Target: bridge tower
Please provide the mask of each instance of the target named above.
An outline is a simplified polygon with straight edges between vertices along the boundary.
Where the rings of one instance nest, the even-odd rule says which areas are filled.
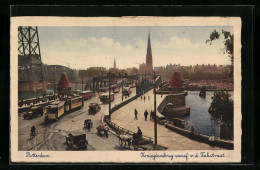
[[[40,48],[39,39],[38,30],[37,26],[19,26],[18,29],[18,64],[19,66],[34,65],[42,65]]]

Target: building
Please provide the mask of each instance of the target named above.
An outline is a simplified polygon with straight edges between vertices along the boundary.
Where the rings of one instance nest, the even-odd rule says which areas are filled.
[[[114,63],[113,68],[116,68],[116,62],[114,57]]]
[[[151,45],[150,36],[150,32],[148,35],[147,53],[146,56],[146,64],[142,63],[144,64],[139,65],[139,72],[142,73],[153,73],[153,67],[152,52]]]

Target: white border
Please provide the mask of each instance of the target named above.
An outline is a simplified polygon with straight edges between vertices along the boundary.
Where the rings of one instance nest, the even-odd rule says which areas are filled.
[[[11,105],[10,109],[11,111],[11,162],[17,162],[21,163],[28,162],[46,162],[50,163],[79,162],[83,163],[94,162],[112,162],[117,163],[124,162],[139,163],[137,162],[150,163],[157,163],[161,162],[168,163],[208,163],[241,162],[241,134],[242,136],[241,123],[242,118],[241,109],[241,39],[241,19],[238,17],[112,17],[33,17],[11,17],[11,50],[10,67],[11,75],[10,77],[11,93],[10,101]],[[18,49],[17,37],[18,33],[18,26],[24,26],[40,26],[233,26],[234,34],[234,114],[234,150],[210,150],[207,152],[218,154],[225,154],[225,158],[190,158],[187,162],[185,158],[173,159],[158,158],[154,160],[151,158],[141,158],[140,153],[142,151],[85,151],[81,152],[73,151],[34,151],[30,153],[42,154],[40,153],[52,155],[50,158],[30,158],[26,157],[26,151],[18,151],[18,116],[17,112],[18,108]],[[145,154],[164,154],[165,152],[170,155],[178,153],[183,154],[187,153],[192,154],[200,153],[200,150],[180,150],[176,151],[169,150],[165,151],[146,151]]]

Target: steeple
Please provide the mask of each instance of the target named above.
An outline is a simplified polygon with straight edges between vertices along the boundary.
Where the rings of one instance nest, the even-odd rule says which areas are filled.
[[[148,40],[147,51],[147,55],[152,55],[151,45],[150,38],[150,31],[148,34]]]
[[[150,36],[150,31],[148,34],[148,42],[147,47],[146,62],[146,70],[148,73],[152,73],[153,72],[153,68],[152,53],[151,47]]]
[[[116,68],[116,62],[114,57],[114,68]]]

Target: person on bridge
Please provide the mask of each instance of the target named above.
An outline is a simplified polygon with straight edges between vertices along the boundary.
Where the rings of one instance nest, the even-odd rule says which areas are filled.
[[[148,112],[149,111],[145,110],[144,115],[145,116],[145,120],[147,120]]]
[[[109,129],[107,125],[105,124],[104,130],[106,137],[107,139],[108,137],[108,133]]]
[[[140,136],[142,136],[142,132],[139,126],[138,128],[138,132],[136,133]]]
[[[151,110],[150,115],[150,120],[151,120],[155,119],[153,117],[153,110]]]
[[[35,136],[35,133],[36,129],[34,125],[31,127],[31,135]]]
[[[135,110],[135,119],[137,120],[138,119],[137,115],[138,113],[136,109]]]

